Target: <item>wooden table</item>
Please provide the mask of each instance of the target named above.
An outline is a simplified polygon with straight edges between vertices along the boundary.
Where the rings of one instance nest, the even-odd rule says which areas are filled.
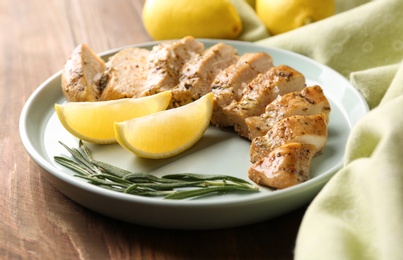
[[[0,0],[0,99],[1,112],[0,137],[0,176],[2,184],[0,191],[0,259],[292,259],[297,232],[306,207],[280,217],[249,226],[221,230],[191,231],[166,230],[133,225],[109,218],[90,211],[67,198],[50,185],[42,176],[44,171],[31,160],[21,143],[18,128],[20,112],[25,102],[35,89],[50,76],[61,69],[75,46],[84,41],[97,52],[132,44],[150,41],[142,25],[141,12],[144,0],[118,0],[114,1],[100,0],[34,0],[24,1]]]

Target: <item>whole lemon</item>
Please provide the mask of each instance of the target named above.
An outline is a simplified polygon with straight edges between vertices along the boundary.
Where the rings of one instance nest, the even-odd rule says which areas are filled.
[[[322,1],[314,0],[256,0],[256,12],[259,17],[266,26],[270,33],[274,35],[286,32],[316,21],[329,17],[335,13],[335,4],[334,0],[320,0]]]
[[[146,0],[143,9],[142,17],[144,26],[149,35],[155,40],[175,39],[184,37],[190,35],[197,38],[210,38],[233,39],[237,37],[242,32],[242,24],[239,14],[230,0]]]

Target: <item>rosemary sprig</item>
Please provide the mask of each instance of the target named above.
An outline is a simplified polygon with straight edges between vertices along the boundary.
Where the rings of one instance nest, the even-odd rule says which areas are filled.
[[[54,159],[57,163],[78,173],[74,176],[85,179],[90,183],[100,187],[119,192],[141,196],[161,197],[178,200],[182,199],[195,198],[207,195],[216,194],[222,194],[234,192],[258,192],[258,187],[242,179],[226,175],[217,175],[186,173],[167,174],[161,177],[141,172],[131,172],[104,162],[98,161],[93,158],[91,152],[80,139],[78,148],[71,148],[61,142],[58,142],[71,154],[72,158],[61,156],[55,156]]]

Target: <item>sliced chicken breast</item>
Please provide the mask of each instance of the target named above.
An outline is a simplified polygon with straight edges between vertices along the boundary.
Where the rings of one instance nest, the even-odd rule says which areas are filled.
[[[242,96],[243,90],[247,85],[250,82],[258,75],[267,71],[274,66],[273,63],[272,58],[269,54],[262,52],[257,53],[249,53],[243,54],[237,62],[218,74],[213,82],[211,87],[214,94],[214,107],[212,119],[212,123],[220,127],[225,127],[230,125],[226,120],[226,116],[223,113],[222,109],[234,100],[238,101]]]
[[[70,58],[66,62],[61,76],[62,90],[66,100],[72,102],[95,101],[99,99],[101,92],[99,88],[99,84],[103,73],[105,69],[105,62],[90,48],[85,44],[81,44],[75,48]]]
[[[286,65],[274,66],[272,57],[264,52],[243,54],[239,56],[236,49],[224,43],[219,43],[205,50],[204,45],[193,37],[189,36],[177,41],[164,42],[154,46],[152,50],[133,48],[124,49],[113,56],[106,63],[83,43],[75,49],[70,59],[66,62],[62,75],[62,91],[68,101],[94,101],[147,96],[166,91],[172,91],[171,108],[187,104],[210,92],[214,93],[214,108],[211,122],[218,127],[232,126],[239,135],[252,140],[250,151],[250,160],[253,164],[248,171],[249,178],[257,184],[280,189],[292,186],[308,180],[310,176],[312,158],[322,152],[326,145],[331,107],[320,86],[306,87],[305,78],[300,72]]]
[[[301,91],[305,86],[305,77],[299,72],[290,67],[283,65],[272,68],[264,74],[260,74],[252,81],[248,85],[244,90],[242,98],[238,102],[234,100],[231,104],[223,108],[223,111],[231,125],[233,125],[239,135],[248,138],[249,136],[249,131],[245,120],[249,117],[263,114],[267,105],[276,99],[279,95],[283,95],[290,92]]]
[[[266,135],[254,138],[250,148],[250,158],[252,163],[262,160],[265,157],[276,148],[288,143],[294,142],[298,142],[306,144],[312,144],[316,146],[315,154],[320,154],[326,145],[327,139],[327,125],[325,116],[322,114],[313,115],[305,116],[297,115],[285,118],[277,122],[273,127]]]
[[[144,90],[141,95],[146,96],[169,90],[178,85],[181,67],[195,56],[202,54],[204,47],[203,43],[197,41],[195,38],[188,36],[178,41],[166,42],[154,46],[149,55],[148,60],[148,73],[146,82],[144,88]]]
[[[252,140],[256,137],[265,135],[273,126],[278,120],[295,115],[307,115],[324,114],[327,123],[329,120],[329,116],[331,109],[330,104],[323,92],[322,87],[315,85],[315,86],[307,87],[301,91],[288,93],[282,96],[278,96],[275,100],[267,105],[265,111],[262,115],[246,118],[246,122],[249,134],[249,139]]]
[[[171,90],[172,92],[172,98],[170,107],[176,107],[184,105],[196,100],[202,96],[212,91],[211,86],[214,79],[220,71],[235,63],[239,58],[237,51],[234,47],[223,43],[219,43],[205,50],[202,55],[195,55],[181,68],[179,78],[179,84]]]
[[[124,98],[139,97],[143,89],[147,75],[147,62],[150,51],[143,48],[126,48],[113,55],[106,64],[106,68],[101,80],[101,88],[103,88],[100,100],[110,100]]]
[[[310,176],[312,159],[315,154],[316,149],[314,144],[288,143],[277,148],[270,152],[267,156],[253,164],[248,171],[249,178],[257,184],[279,189],[290,187],[308,180]]]

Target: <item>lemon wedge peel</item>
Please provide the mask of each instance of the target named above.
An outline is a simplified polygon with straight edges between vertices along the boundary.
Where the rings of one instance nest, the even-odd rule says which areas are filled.
[[[152,159],[159,159],[171,157],[185,151],[199,141],[209,126],[212,114],[214,97],[213,93],[208,93],[199,99],[186,105],[152,114],[147,116],[126,121],[115,123],[115,133],[118,143],[123,147],[129,151],[140,157]]]
[[[124,121],[138,117],[144,116],[161,111],[166,109],[169,104],[172,94],[168,91],[149,96],[138,98],[130,98],[114,100],[93,102],[69,102],[62,104],[55,104],[56,113],[63,127],[74,136],[85,141],[98,144],[105,144],[116,143],[114,127],[114,123]]]

